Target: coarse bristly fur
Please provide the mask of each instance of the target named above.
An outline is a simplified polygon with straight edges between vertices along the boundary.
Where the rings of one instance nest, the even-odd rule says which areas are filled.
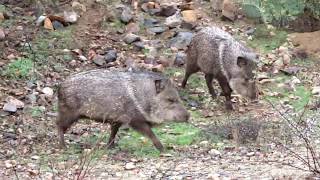
[[[81,117],[89,118],[96,121],[112,124],[116,133],[118,128],[123,124],[127,124],[137,130],[147,135],[154,143],[159,150],[161,150],[161,145],[150,129],[151,125],[158,124],[168,121],[178,121],[183,122],[188,120],[189,114],[182,104],[178,93],[174,85],[171,80],[158,73],[148,72],[134,72],[101,70],[93,70],[72,75],[62,82],[58,91],[58,103],[59,115],[57,121],[58,129],[62,146],[64,145],[63,135],[68,128]],[[113,134],[110,138],[110,142],[113,142],[114,136]]]
[[[223,92],[227,99],[227,104],[228,108],[232,108],[229,101],[230,100],[229,95],[233,91],[241,95],[248,97],[252,99],[256,98],[257,93],[255,84],[253,80],[254,75],[253,71],[258,60],[258,55],[243,44],[236,40],[228,33],[217,27],[205,27],[196,34],[193,38],[188,49],[186,67],[186,73],[182,85],[184,87],[190,75],[199,71],[204,72],[210,94],[214,97],[216,96],[211,83],[213,78],[216,78],[222,88]]]

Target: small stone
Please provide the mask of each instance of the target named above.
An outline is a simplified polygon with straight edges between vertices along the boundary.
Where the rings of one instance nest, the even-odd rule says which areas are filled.
[[[71,67],[76,67],[77,63],[77,61],[73,59],[73,60],[70,61],[69,64]]]
[[[213,155],[214,156],[221,156],[221,152],[215,149],[211,149],[209,152],[209,154]]]
[[[246,35],[250,36],[254,34],[255,30],[255,28],[249,27],[248,27],[245,32]]]
[[[154,14],[156,14],[156,15],[168,17],[171,16],[176,13],[177,9],[173,6],[169,5],[163,5],[162,7],[161,5],[160,11]]]
[[[255,152],[248,152],[246,155],[246,156],[251,157],[255,155]]]
[[[139,36],[132,33],[128,33],[124,38],[124,42],[128,44],[131,44],[132,43],[140,40],[140,37]]]
[[[23,26],[17,26],[16,29],[18,31],[23,31],[24,30]]]
[[[312,88],[312,94],[315,95],[320,95],[320,86],[316,86]]]
[[[5,163],[4,164],[7,169],[12,168],[15,166],[16,166],[16,161],[14,160],[7,160],[3,162]]]
[[[150,19],[144,19],[144,26],[148,27],[152,27],[160,22],[158,20],[153,18],[148,18]]]
[[[182,19],[180,15],[180,14],[177,13],[169,17],[167,17],[164,24],[169,27],[172,28],[179,27],[177,26],[181,25],[182,21]]]
[[[17,110],[17,108],[15,104],[11,103],[5,103],[3,107],[3,110],[7,112],[16,112]]]
[[[85,56],[81,55],[78,56],[81,61],[87,61],[88,60]]]
[[[160,34],[167,30],[168,30],[168,28],[163,26],[158,26],[160,27],[154,27],[147,29],[150,31],[156,34]]]
[[[140,30],[140,28],[138,24],[136,23],[129,23],[126,27],[126,33],[138,33]]]
[[[5,39],[6,36],[4,31],[1,27],[0,30],[0,41],[4,39]]]
[[[128,162],[130,163],[126,163],[125,168],[127,170],[132,170],[136,168],[135,164],[132,162]]]
[[[104,56],[105,60],[107,63],[115,61],[117,58],[117,51],[115,50],[109,50],[105,56],[105,58]]]
[[[280,46],[278,50],[280,55],[282,53],[287,53],[288,52],[288,48],[283,46]]]
[[[64,28],[63,24],[58,21],[53,21],[52,24],[54,29],[56,30]]]
[[[32,161],[33,160],[37,160],[40,159],[40,156],[39,156],[33,155],[35,156],[31,156]]]
[[[291,59],[289,55],[288,54],[284,54],[283,57],[283,61],[284,65],[289,65],[291,61]]]
[[[36,26],[42,26],[43,25],[45,20],[47,17],[42,15],[41,17],[40,15],[36,21]]]
[[[133,18],[133,14],[130,8],[124,8],[122,12],[120,17],[121,21],[125,23],[129,23]]]
[[[183,20],[186,22],[191,23],[195,23],[197,20],[197,16],[195,11],[193,10],[185,10],[187,11],[183,11],[181,12]]]
[[[0,22],[4,21],[5,19],[4,15],[1,11],[0,13]]]
[[[45,94],[46,97],[52,97],[54,93],[53,89],[49,87],[44,87],[46,88],[43,88],[41,92],[44,94]]]
[[[77,13],[73,11],[70,12],[64,11],[64,19],[66,22],[73,23],[77,22],[78,18],[79,17]]]
[[[181,51],[177,53],[176,56],[174,63],[174,65],[179,66],[180,67],[184,65],[185,63],[186,54],[183,52]]]
[[[48,18],[47,17],[44,21],[44,28],[50,30],[54,30],[54,28],[50,19]]]
[[[133,44],[137,51],[138,50],[139,51],[145,48],[144,42],[140,41],[136,42],[133,43]]]
[[[101,66],[105,64],[105,61],[104,56],[98,54],[94,56],[93,61],[96,65]]]
[[[21,109],[19,108],[24,108],[24,103],[21,101],[11,96],[9,96],[6,98],[6,102],[14,104],[16,107],[16,108]]]

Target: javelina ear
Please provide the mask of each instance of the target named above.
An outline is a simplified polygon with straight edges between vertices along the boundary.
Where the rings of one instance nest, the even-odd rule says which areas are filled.
[[[160,80],[155,80],[155,86],[156,92],[157,94],[164,90],[165,86],[165,80],[163,79],[158,79]]]
[[[247,65],[248,61],[248,60],[242,57],[238,57],[237,60],[237,64],[239,67],[243,67]]]

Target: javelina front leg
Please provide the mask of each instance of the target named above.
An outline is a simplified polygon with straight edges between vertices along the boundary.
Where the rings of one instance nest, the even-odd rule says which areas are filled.
[[[59,113],[56,123],[58,131],[59,140],[60,148],[64,148],[66,147],[64,137],[64,135],[67,130],[74,122],[78,120],[78,116],[74,115],[73,116],[71,112],[68,116],[68,113],[60,112]]]
[[[226,99],[225,105],[227,110],[233,110],[233,108],[231,98],[232,89],[231,89],[227,80],[223,75],[221,75],[217,77],[219,84],[221,87],[224,95]]]
[[[111,125],[111,131],[107,146],[108,149],[114,148],[115,144],[114,146],[115,137],[118,131],[122,124],[120,123],[115,123]]]
[[[217,95],[216,94],[214,89],[212,85],[213,75],[214,74],[205,74],[205,78],[206,82],[209,92],[211,95],[213,99],[215,99]]]
[[[199,68],[196,66],[188,65],[187,63],[186,69],[185,76],[182,82],[181,87],[184,88],[185,88],[187,82],[190,76],[195,73],[199,71]]]
[[[151,127],[148,123],[141,121],[134,121],[130,123],[130,126],[137,131],[150,138],[156,148],[161,152],[163,152],[164,148],[160,141],[159,140],[155,135],[151,129]]]

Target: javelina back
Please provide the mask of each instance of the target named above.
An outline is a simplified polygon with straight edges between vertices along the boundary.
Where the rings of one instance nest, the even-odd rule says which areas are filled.
[[[205,75],[206,83],[212,97],[215,98],[216,94],[212,84],[213,77],[217,79],[222,89],[223,93],[226,98],[226,105],[227,109],[233,109],[231,99],[231,94],[232,90],[241,95],[255,99],[257,96],[257,91],[254,79],[253,71],[256,66],[258,55],[233,38],[230,34],[216,27],[206,27],[197,33],[193,38],[188,49],[187,55],[186,70],[184,79],[181,86],[184,88],[190,75],[199,71],[202,71]]]
[[[136,130],[150,138],[158,150],[163,151],[163,146],[152,131],[151,126],[155,124],[159,124],[165,121],[187,121],[189,117],[189,113],[183,106],[177,91],[170,80],[158,73],[146,72],[130,72],[102,70],[92,70],[73,75],[66,79],[60,86],[58,93],[58,101],[59,115],[57,120],[57,124],[61,147],[65,147],[64,134],[69,127],[80,118],[89,118],[99,122],[109,123],[111,126],[111,132],[108,144],[109,148],[114,146],[114,139],[118,130],[122,124],[127,124]]]

